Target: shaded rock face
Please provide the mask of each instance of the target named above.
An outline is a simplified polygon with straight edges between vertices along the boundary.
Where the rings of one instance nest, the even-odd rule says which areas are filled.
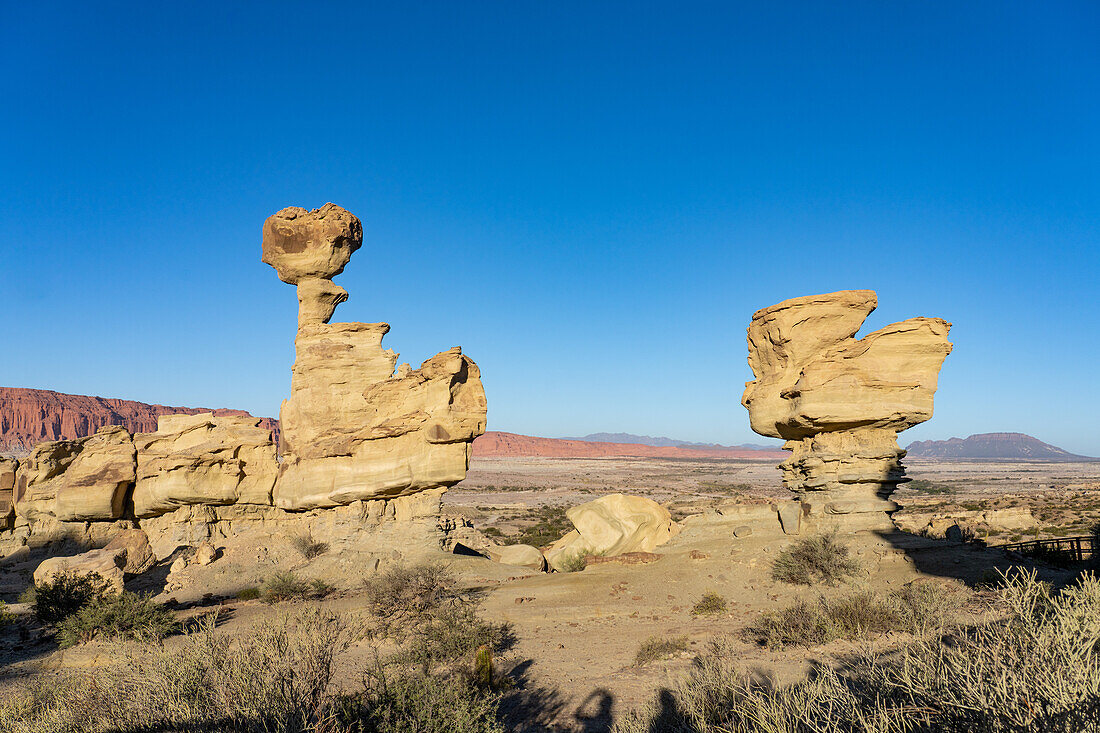
[[[756,312],[748,329],[749,364],[756,378],[747,384],[741,403],[748,409],[753,430],[762,435],[787,439],[784,447],[793,453],[781,466],[785,483],[802,501],[807,515],[865,515],[897,509],[888,497],[905,475],[900,460],[906,453],[897,446],[897,433],[931,418],[939,370],[952,347],[948,339],[950,324],[939,318],[914,318],[887,326],[857,340],[854,336],[878,303],[874,291],[858,290],[791,299]]]
[[[362,242],[362,229],[358,219],[336,205],[328,204],[318,210],[286,209],[269,218],[264,227],[263,258],[285,282],[298,285],[299,319],[290,399],[284,401],[280,414],[282,463],[273,495],[275,505],[288,511],[338,506],[361,500],[392,498],[452,485],[466,477],[471,441],[485,431],[486,403],[478,366],[457,348],[435,355],[415,370],[405,363],[397,367],[398,354],[381,346],[389,324],[328,323],[335,307],[348,296],[328,279],[341,272]]]

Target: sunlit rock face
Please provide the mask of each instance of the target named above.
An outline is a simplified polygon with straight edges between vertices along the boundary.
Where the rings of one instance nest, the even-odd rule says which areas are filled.
[[[342,271],[363,241],[360,221],[341,207],[328,204],[312,212],[292,206],[268,218],[263,230],[263,261],[275,268],[281,279],[298,287],[299,319],[290,398],[283,403],[280,415],[283,460],[272,496],[276,507],[297,510],[337,506],[361,500],[392,498],[452,485],[466,477],[471,441],[485,431],[486,401],[477,365],[456,347],[428,359],[417,369],[397,364],[398,354],[381,346],[390,325],[383,323],[328,323],[337,305],[347,299],[347,293],[329,279]]]
[[[794,298],[756,312],[748,329],[748,362],[756,378],[747,384],[741,403],[748,409],[753,430],[762,435],[787,439],[784,445],[793,455],[781,465],[785,484],[802,499],[803,511],[812,516],[876,513],[897,508],[888,498],[904,475],[897,433],[931,418],[939,371],[952,346],[948,339],[950,324],[939,318],[914,318],[891,324],[857,340],[854,336],[877,304],[876,294],[868,289]]]

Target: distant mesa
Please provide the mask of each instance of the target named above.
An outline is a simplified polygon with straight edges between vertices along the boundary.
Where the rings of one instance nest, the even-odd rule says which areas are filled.
[[[779,445],[745,444],[733,446],[727,446],[715,443],[703,443],[678,440],[662,436],[658,437],[645,436],[627,433],[615,433],[601,432],[579,437],[562,438],[565,440],[573,440],[591,442],[626,444],[634,444],[658,447],[678,447],[708,449],[730,449],[775,451],[779,450]]]
[[[907,447],[908,458],[927,459],[1019,460],[1024,461],[1059,462],[1100,461],[1100,458],[1077,455],[1022,433],[987,433],[972,435],[964,439],[955,437],[945,440],[915,441]]]
[[[621,443],[575,439],[553,439],[502,432],[490,431],[474,440],[472,448],[473,456],[481,458],[529,457],[576,458],[631,457],[709,459],[738,459],[779,461],[789,457],[789,453],[780,449],[764,450],[717,446],[713,447],[657,446],[638,443]]]

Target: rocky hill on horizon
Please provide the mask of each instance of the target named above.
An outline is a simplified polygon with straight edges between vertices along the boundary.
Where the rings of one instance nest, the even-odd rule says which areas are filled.
[[[579,437],[567,437],[560,440],[569,440],[591,442],[645,445],[655,447],[675,447],[713,449],[765,450],[772,451],[780,450],[780,445],[750,444],[743,444],[730,446],[714,443],[704,443],[678,440],[663,436],[654,437],[620,432],[616,433],[598,432]]]
[[[0,452],[24,453],[40,442],[77,439],[92,434],[105,425],[121,425],[132,433],[144,433],[157,431],[157,419],[162,415],[210,413],[220,416],[251,416],[247,411],[224,408],[193,408],[150,404],[129,400],[69,394],[48,390],[28,388],[0,387]],[[278,421],[272,418],[261,418],[261,426],[272,431],[277,442],[278,436]]]
[[[626,457],[680,458],[704,459],[709,458],[732,458],[758,460],[780,461],[789,457],[789,453],[780,449],[767,450],[733,447],[708,447],[656,446],[634,443],[619,443],[573,439],[546,438],[502,432],[490,431],[474,440],[472,450],[475,457],[546,457],[569,458]]]
[[[972,435],[964,439],[955,437],[945,440],[916,441],[907,447],[908,457],[922,459],[1025,460],[1059,462],[1096,461],[1100,459],[1073,454],[1023,433],[987,433]]]

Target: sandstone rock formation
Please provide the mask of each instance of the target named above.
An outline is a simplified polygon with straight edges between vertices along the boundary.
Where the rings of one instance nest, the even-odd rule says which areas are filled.
[[[175,407],[124,400],[62,393],[39,389],[0,387],[0,452],[9,451],[27,452],[39,443],[45,441],[74,440],[92,435],[100,428],[109,425],[120,425],[131,433],[156,431],[158,416],[172,414],[197,414],[211,411],[216,416],[251,416],[243,410]],[[261,418],[261,426],[277,434],[278,422],[271,418]]]
[[[457,348],[435,355],[415,371],[406,364],[397,367],[397,354],[381,346],[389,324],[327,323],[335,307],[347,294],[329,279],[342,271],[362,242],[362,228],[357,218],[338,206],[327,204],[319,210],[285,209],[268,219],[264,226],[263,261],[274,267],[283,281],[297,285],[300,308],[290,399],[284,401],[280,415],[283,461],[273,495],[275,505],[288,510],[331,507],[362,500],[397,497],[455,484],[466,476],[471,441],[485,430],[486,405],[478,367]]]
[[[952,345],[947,340],[950,324],[938,318],[914,318],[887,326],[857,340],[854,336],[878,303],[874,291],[858,290],[791,299],[754,313],[748,332],[749,363],[756,379],[746,384],[742,402],[748,410],[753,431],[766,436],[784,438],[792,456],[781,465],[785,484],[799,497],[807,516],[863,514],[873,523],[878,512],[897,509],[888,497],[905,475],[900,460],[906,453],[898,447],[896,434],[931,417],[939,370]]]
[[[113,592],[122,592],[124,585],[124,573],[127,551],[124,547],[91,550],[74,556],[46,558],[33,573],[33,581],[35,585],[49,584],[60,574],[87,575],[98,575]]]
[[[21,518],[34,519],[43,515],[62,521],[88,521],[117,519],[122,516],[126,491],[134,483],[135,451],[129,434],[123,427],[105,426],[90,437],[72,441],[55,441],[39,444],[19,465],[14,494],[16,512]]]
[[[547,562],[559,571],[570,558],[580,555],[593,555],[612,556],[632,552],[649,552],[678,534],[680,528],[671,518],[669,511],[651,499],[617,493],[603,496],[593,501],[570,508],[566,514],[576,528],[551,545],[546,554]]]
[[[299,318],[291,394],[282,407],[284,458],[280,464],[269,425],[246,414],[161,408],[135,412],[130,423],[144,430],[133,434],[113,422],[127,422],[120,403],[90,398],[89,412],[70,411],[60,424],[45,410],[26,409],[18,431],[32,435],[48,422],[51,435],[85,431],[92,424],[102,425],[93,436],[37,444],[21,462],[0,458],[0,553],[9,554],[56,544],[109,547],[43,566],[43,574],[72,566],[93,569],[120,586],[122,572],[139,572],[188,548],[197,548],[198,567],[208,563],[238,535],[250,533],[263,548],[302,531],[368,557],[361,565],[376,567],[381,558],[441,550],[440,506],[443,490],[465,477],[472,439],[485,431],[486,403],[477,366],[456,347],[436,355],[414,370],[380,345],[388,324],[328,323],[334,309],[348,295],[330,279],[341,272],[362,242],[362,227],[354,215],[329,203],[319,210],[284,209],[264,224],[263,259],[299,291]],[[534,562],[529,551],[510,550],[512,559]]]
[[[269,505],[277,470],[276,455],[270,432],[259,426],[259,419],[248,417],[218,417],[209,412],[193,416],[183,415],[161,416],[156,432],[134,435],[137,456],[136,483],[133,493],[134,515],[139,518],[155,516],[192,504],[221,505],[239,503]]]

